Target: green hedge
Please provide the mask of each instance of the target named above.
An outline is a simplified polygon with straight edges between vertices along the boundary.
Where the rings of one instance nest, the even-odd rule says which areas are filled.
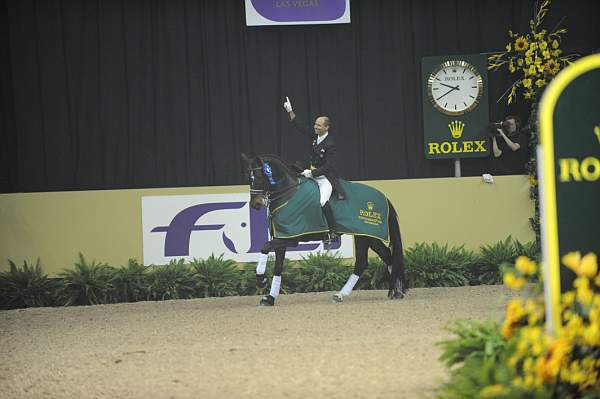
[[[212,255],[206,259],[195,259],[187,265],[182,259],[163,266],[145,266],[132,259],[125,265],[114,267],[104,263],[88,262],[82,253],[72,269],[66,269],[55,278],[50,278],[44,274],[39,260],[32,266],[25,261],[21,267],[9,260],[10,270],[0,274],[0,309],[48,306],[87,305],[124,302],[265,294],[268,289],[257,289],[255,283],[255,264],[245,264],[240,267],[233,261]],[[512,264],[517,256],[525,255],[531,258],[539,257],[534,243],[524,244],[509,238],[491,245],[482,246],[477,253],[459,246],[419,243],[405,250],[404,256],[409,287],[446,287],[485,284],[498,284],[502,281],[501,266],[506,263]],[[304,292],[333,291],[341,288],[352,271],[352,266],[339,256],[326,253],[308,254],[298,263],[285,259],[281,290],[285,294]],[[387,266],[378,258],[370,258],[368,268],[358,282],[356,289],[386,289],[388,280]],[[267,275],[272,276],[274,260],[270,258],[267,264]]]

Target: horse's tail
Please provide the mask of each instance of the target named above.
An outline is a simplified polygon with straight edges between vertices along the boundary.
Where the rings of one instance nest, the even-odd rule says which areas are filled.
[[[397,213],[389,200],[388,199],[389,209],[389,214],[388,219],[390,235],[390,247],[392,255],[392,271],[390,277],[390,294],[394,299],[398,298],[402,298],[408,289],[405,272],[405,267],[404,263],[402,242]]]

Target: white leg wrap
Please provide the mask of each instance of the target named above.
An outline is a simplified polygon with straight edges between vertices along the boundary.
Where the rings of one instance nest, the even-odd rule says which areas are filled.
[[[359,276],[353,273],[348,279],[346,283],[342,289],[341,288],[340,294],[344,296],[349,296],[351,293],[355,285],[359,279]]]
[[[268,257],[268,254],[266,254],[260,253],[256,269],[256,274],[264,274],[266,270],[266,266]]]
[[[273,276],[271,284],[270,293],[270,294],[273,298],[277,298],[279,294],[281,282],[281,276]]]

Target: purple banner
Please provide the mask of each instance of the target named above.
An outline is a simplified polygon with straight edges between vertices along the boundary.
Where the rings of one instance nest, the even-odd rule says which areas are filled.
[[[271,25],[284,24],[345,23],[350,22],[349,4],[349,0],[246,0],[246,9],[247,25]]]

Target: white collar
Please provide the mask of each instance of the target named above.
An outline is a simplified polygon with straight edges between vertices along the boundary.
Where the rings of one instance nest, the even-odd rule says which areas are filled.
[[[321,136],[317,136],[317,141],[316,139],[317,145],[321,143],[328,135],[328,132],[326,133],[325,134]]]

